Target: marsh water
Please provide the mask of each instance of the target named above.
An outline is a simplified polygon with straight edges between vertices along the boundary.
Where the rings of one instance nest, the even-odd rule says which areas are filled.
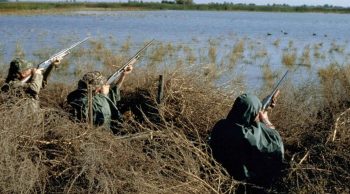
[[[24,16],[20,15],[0,15],[0,34],[1,38],[0,47],[2,64],[7,64],[15,55],[16,45],[20,44],[26,52],[26,57],[35,61],[42,61],[34,54],[41,48],[51,48],[55,50],[59,50],[87,36],[107,42],[112,49],[114,45],[119,44],[128,40],[132,43],[132,49],[136,50],[146,41],[153,39],[162,43],[187,46],[197,55],[207,55],[209,47],[215,45],[216,52],[215,63],[223,63],[223,58],[232,52],[234,45],[240,41],[244,42],[244,55],[239,62],[240,69],[247,73],[251,85],[259,79],[262,65],[267,64],[273,69],[283,71],[287,68],[282,64],[282,53],[294,52],[299,59],[305,52],[309,52],[310,64],[307,71],[315,73],[318,68],[334,63],[341,65],[349,63],[349,49],[350,15],[344,14],[300,13],[273,13],[251,12],[225,12],[203,11],[78,11],[61,14]],[[301,65],[298,76],[309,76],[309,73],[299,73],[305,72],[303,64],[298,59],[295,63]],[[208,61],[198,61],[194,63],[209,63]],[[178,57],[182,57],[180,53]]]

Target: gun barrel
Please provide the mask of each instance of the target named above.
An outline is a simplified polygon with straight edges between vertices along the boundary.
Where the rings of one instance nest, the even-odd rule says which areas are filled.
[[[287,75],[289,71],[288,69],[279,81],[271,94],[272,95],[274,95],[276,92],[279,86]]]
[[[132,57],[129,59],[127,63],[126,63],[120,68],[121,70],[128,66],[135,58],[138,59],[140,54],[153,43],[154,39],[153,39],[149,42],[141,49]]]
[[[118,79],[124,69],[129,65],[130,65],[131,62],[137,60],[140,56],[141,53],[153,43],[154,39],[153,39],[149,42],[141,49],[132,57],[123,65],[115,72],[110,76],[109,77],[107,80],[106,84],[111,84],[116,80]]]
[[[263,110],[266,110],[270,104],[273,96],[274,96],[277,91],[279,87],[279,86],[285,78],[289,72],[289,70],[287,70],[280,80],[279,80],[274,89],[271,93],[266,99],[267,100],[263,100],[262,107]]]
[[[48,67],[48,65],[49,65],[54,61],[52,60],[58,57],[63,57],[69,54],[71,49],[72,49],[86,41],[91,37],[87,37],[85,38],[84,39],[80,41],[75,43],[69,47],[60,51],[57,53],[56,53],[50,57],[46,60],[42,62],[37,65],[37,68],[44,68],[44,69]]]
[[[49,58],[49,59],[43,61],[38,64],[37,66],[38,70],[40,68],[46,69],[53,61],[55,59],[58,57],[63,57],[69,54],[71,49],[72,49],[77,46],[81,44],[90,38],[91,37],[87,37],[82,40],[78,42],[74,43],[74,44],[67,48],[62,50],[55,54],[50,57]],[[30,76],[28,76],[28,77],[24,79],[20,82],[25,83],[32,77]]]

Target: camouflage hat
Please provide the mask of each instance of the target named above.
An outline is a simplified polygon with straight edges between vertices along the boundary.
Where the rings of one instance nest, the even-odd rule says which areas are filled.
[[[33,67],[32,63],[30,63],[24,60],[19,58],[15,58],[15,59],[11,61],[10,66],[10,70],[14,71],[12,72],[14,73],[18,73],[24,71]]]
[[[100,87],[105,84],[107,80],[106,79],[102,74],[101,72],[97,71],[92,71],[94,72],[89,72],[84,75],[81,80],[79,80],[78,84],[78,88],[81,89],[87,89],[87,85],[90,85],[94,87]]]

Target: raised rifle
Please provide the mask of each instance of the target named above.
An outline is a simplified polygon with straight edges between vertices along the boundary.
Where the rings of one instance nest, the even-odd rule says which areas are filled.
[[[62,58],[70,53],[73,48],[81,44],[90,38],[88,37],[80,41],[75,43],[68,48],[64,49],[53,55],[48,59],[44,61],[43,61],[37,65],[37,69],[44,69],[44,70],[48,68],[53,62],[59,58]],[[20,81],[24,83],[25,83],[32,77],[30,76],[29,76],[22,80]]]
[[[287,75],[289,71],[288,69],[285,74],[283,76],[279,81],[274,89],[271,93],[271,94],[266,97],[267,98],[263,99],[262,104],[262,110],[265,110],[265,112],[270,105],[271,105],[273,96],[275,95],[277,91],[279,86],[283,80],[284,80]]]
[[[140,50],[132,57],[122,66],[114,73],[108,78],[106,84],[108,85],[112,84],[115,80],[119,80],[120,78],[120,77],[125,70],[124,70],[127,66],[136,62],[140,56],[141,53],[148,47],[153,43],[154,39],[149,42]]]

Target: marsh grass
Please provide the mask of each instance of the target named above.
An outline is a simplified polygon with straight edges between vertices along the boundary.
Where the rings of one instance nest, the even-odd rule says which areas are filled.
[[[15,54],[14,57],[24,58],[25,56],[25,52],[21,44],[22,43],[16,42],[15,50]]]
[[[320,51],[321,47],[322,49],[323,44],[321,43],[319,44],[315,44],[313,47],[313,51],[314,49],[313,55],[315,59],[320,60],[325,59],[325,54]]]
[[[194,53],[192,48],[188,47],[186,47],[185,46],[184,51],[186,55],[186,59],[189,64],[194,64],[196,61],[196,57]]]
[[[225,118],[235,99],[242,91],[239,74],[222,87],[218,87],[217,82],[221,74],[217,67],[225,68],[223,64],[205,63],[188,64],[191,62],[177,52],[190,53],[185,47],[176,45],[157,43],[140,60],[144,65],[136,65],[134,71],[124,82],[122,100],[118,105],[123,114],[129,114],[123,125],[123,136],[115,136],[102,127],[92,129],[86,123],[78,123],[70,119],[67,110],[66,97],[69,92],[75,89],[76,83],[58,83],[51,80],[47,88],[43,89],[40,94],[42,120],[33,120],[33,115],[23,113],[21,99],[15,100],[16,104],[10,104],[5,93],[0,93],[0,158],[0,193],[234,193],[241,183],[230,178],[225,170],[212,159],[210,149],[207,145],[207,139],[214,124],[220,119]],[[289,80],[284,82],[276,108],[271,111],[270,116],[284,140],[288,165],[281,180],[265,190],[274,193],[347,193],[350,189],[348,184],[349,180],[350,153],[348,149],[350,136],[348,132],[349,120],[346,111],[350,105],[350,84],[349,80],[350,66],[335,63],[319,70],[318,82],[312,79],[297,84]],[[74,74],[80,76],[69,79],[76,80],[88,71],[100,68],[107,73],[120,61],[113,57],[119,56],[121,61],[127,60],[125,53],[117,54],[100,41],[89,41],[89,47],[78,50],[79,54],[71,56],[67,61],[82,64],[76,66]],[[261,67],[265,83],[263,88],[271,88],[270,84],[275,82],[277,73],[271,69],[271,65],[267,62]],[[161,73],[165,79],[164,90],[165,94],[161,104],[156,104],[158,78]],[[267,89],[255,92],[262,98],[269,94]],[[337,128],[334,141],[328,140]],[[154,65],[167,62],[167,66]],[[207,56],[209,48],[202,53]],[[1,82],[6,77],[2,73]],[[102,67],[96,66],[99,61]]]
[[[209,52],[208,50],[209,61],[210,63],[215,64],[217,60],[217,44],[216,46],[215,42],[209,42]]]
[[[296,63],[297,58],[297,54],[295,50],[294,49],[290,50],[289,49],[284,51],[283,50],[282,60],[282,64],[283,64],[288,68],[292,68]]]
[[[276,39],[273,43],[274,46],[278,48],[280,45],[281,40],[280,39]]]
[[[0,64],[2,64],[4,59],[5,47],[1,42],[0,44]]]
[[[132,45],[132,42],[130,37],[129,36],[123,44],[122,44],[120,52],[122,53],[126,53],[127,54],[129,52]]]
[[[264,81],[266,86],[270,88],[272,88],[272,87],[274,83],[275,77],[276,79],[276,74],[272,71],[269,64],[268,63],[264,63],[262,66],[262,70],[263,78]]]
[[[238,61],[243,58],[244,51],[244,47],[245,43],[243,39],[239,40],[233,47],[231,53],[229,57],[229,67],[230,69],[234,68]]]
[[[329,49],[329,53],[338,53],[343,54],[345,50],[345,46],[343,45],[339,45],[334,42],[331,43],[331,48]]]
[[[307,67],[311,67],[310,49],[310,47],[309,46],[305,46],[304,50],[303,51],[302,55],[300,59],[300,65],[306,66]]]

